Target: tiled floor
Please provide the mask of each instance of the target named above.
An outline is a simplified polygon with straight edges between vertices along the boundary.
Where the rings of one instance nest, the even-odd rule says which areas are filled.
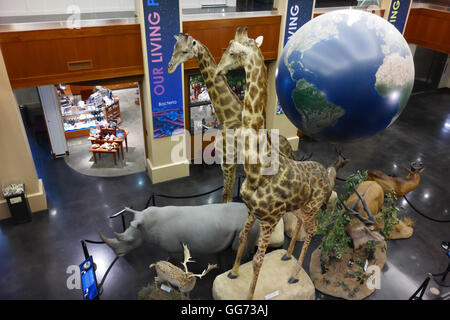
[[[120,221],[112,220],[107,217],[126,206],[143,208],[150,194],[156,192],[177,195],[201,193],[222,185],[221,169],[217,166],[192,165],[190,177],[153,185],[145,173],[139,173],[127,176],[110,178],[92,177],[81,175],[69,168],[62,159],[52,160],[47,145],[37,145],[32,137],[30,141],[39,177],[43,178],[50,210],[33,215],[33,222],[22,225],[14,225],[9,221],[0,221],[0,299],[82,299],[80,290],[69,290],[66,283],[69,276],[66,271],[70,265],[77,265],[83,261],[80,239],[98,239],[97,232],[101,231],[110,237],[113,230],[121,231]],[[341,146],[345,154],[351,161],[338,175],[343,178],[359,169],[379,169],[392,174],[403,175],[402,167],[419,158],[426,167],[420,186],[408,195],[409,200],[424,213],[436,219],[450,220],[448,182],[450,178],[450,93],[448,90],[411,96],[406,109],[394,125],[375,137],[362,141]],[[428,272],[436,273],[444,270],[449,261],[440,246],[441,241],[450,241],[450,224],[433,222],[418,215],[400,199],[406,214],[416,220],[415,231],[413,238],[388,242],[388,261],[383,271],[380,288],[369,299],[408,299],[424,279]],[[154,278],[156,272],[147,267],[158,259],[165,259],[169,256],[156,246],[142,246],[125,257],[118,260],[105,282],[102,299],[136,299],[138,290]],[[193,272],[200,272],[207,262],[221,264],[221,269],[213,271],[200,281],[190,296],[194,299],[211,299],[212,283],[216,275],[231,267],[235,254],[229,250],[218,256],[194,257],[198,264],[192,264]],[[335,157],[332,144],[302,141],[297,155],[313,152],[312,160],[317,160],[328,166]],[[105,245],[88,245],[98,266],[97,275],[100,280],[115,254]],[[219,192],[202,198],[172,202],[162,199],[157,199],[157,205],[180,204],[202,204],[209,201],[220,202],[220,196]],[[310,248],[309,253],[318,245],[320,239],[315,238]],[[297,258],[302,245],[297,244],[294,254]],[[303,266],[308,272],[309,254]],[[318,293],[317,299],[330,299]],[[342,182],[337,182],[338,191],[342,189]],[[283,246],[287,248],[289,238]],[[448,288],[440,290],[448,293]]]

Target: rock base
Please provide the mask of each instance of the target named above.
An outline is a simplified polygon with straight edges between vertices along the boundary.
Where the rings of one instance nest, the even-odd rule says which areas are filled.
[[[368,262],[368,272],[364,272],[363,266],[358,265],[357,261],[359,256],[364,256],[362,249],[355,251],[349,248],[340,261],[334,260],[325,266],[327,268],[326,272],[322,275],[322,268],[320,260],[320,248],[316,249],[312,255],[310,265],[310,272],[311,278],[317,290],[328,295],[349,300],[360,300],[366,298],[374,292],[376,288],[370,289],[367,284],[367,279],[372,272],[369,267],[376,264],[381,272],[386,260],[386,241],[380,241],[377,245],[375,253],[375,259]],[[352,265],[348,265],[350,260],[354,261]]]
[[[396,225],[395,225],[394,229],[390,234],[388,238],[389,239],[405,239],[409,238],[413,235],[413,231],[414,231],[412,227],[408,226],[401,220],[398,221],[400,222]]]
[[[171,290],[170,293],[163,290],[158,287],[157,287],[155,283],[151,283],[146,287],[142,288],[138,293],[138,300],[182,300],[182,297],[180,292],[174,289]]]
[[[279,249],[266,254],[263,264],[261,268],[256,287],[254,297],[255,300],[264,300],[270,298],[272,300],[315,300],[315,291],[314,284],[302,268],[298,276],[299,281],[293,284],[289,284],[288,280],[295,270],[297,259],[293,258],[287,261],[280,260],[287,251],[283,249]],[[228,274],[231,270],[225,272],[216,277],[213,284],[213,298],[216,300],[246,300],[253,275],[252,261],[251,261],[240,266],[239,275],[236,279],[232,279],[228,278]]]

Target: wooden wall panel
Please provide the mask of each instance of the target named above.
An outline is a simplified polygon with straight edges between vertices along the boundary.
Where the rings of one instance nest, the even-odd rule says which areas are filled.
[[[11,84],[13,89],[50,84],[80,82],[94,80],[144,75],[140,28],[139,24],[125,24],[123,25],[110,25],[72,29],[59,28],[55,29],[26,31],[17,31],[9,30],[0,34],[0,44]],[[281,19],[280,14],[275,16],[193,21],[183,21],[183,31],[195,37],[208,46],[218,62],[223,51],[233,37],[238,26],[249,26],[249,37],[264,36],[262,50],[266,60],[272,60],[277,58],[278,43]],[[196,62],[192,60],[184,64],[186,69],[197,68]],[[70,67],[69,62],[83,62],[84,69],[80,69],[76,66]]]
[[[13,89],[47,84],[64,83],[139,75],[144,74],[140,30],[138,23],[132,25],[124,25],[93,27],[88,27],[80,29],[56,29],[32,31],[6,32],[0,34],[0,43],[11,84]],[[92,64],[88,69],[70,70],[69,62],[88,61]]]
[[[404,36],[408,43],[414,44],[434,50],[450,54],[450,11],[435,10],[427,8],[411,8],[404,34]]]
[[[261,48],[265,60],[272,60],[277,59],[278,51],[278,45],[281,21],[281,15],[273,15],[273,16],[249,18],[240,18],[213,20],[189,21],[183,22],[183,32],[187,33],[197,39],[208,47],[210,51],[218,64],[223,52],[228,46],[230,40],[234,38],[237,27],[248,26],[248,37],[255,38],[260,35],[265,36]],[[184,63],[184,69],[192,69],[199,68],[194,58]]]

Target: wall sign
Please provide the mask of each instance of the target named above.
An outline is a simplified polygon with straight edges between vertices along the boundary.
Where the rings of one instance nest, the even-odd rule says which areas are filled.
[[[150,91],[151,93],[151,106],[153,118],[153,129],[154,137],[158,138],[172,135],[184,132],[183,99],[183,94],[181,68],[177,68],[175,72],[171,74],[168,73],[167,66],[171,58],[173,46],[175,40],[173,36],[179,34],[180,30],[179,0],[143,0],[145,31]]]
[[[399,31],[399,32],[403,34],[404,29],[408,15],[412,0],[392,0],[391,3],[388,18],[387,20],[396,27]]]
[[[306,23],[312,19],[315,5],[315,0],[289,0],[288,3],[286,17],[286,21],[283,48],[287,42],[294,33],[302,26]]]

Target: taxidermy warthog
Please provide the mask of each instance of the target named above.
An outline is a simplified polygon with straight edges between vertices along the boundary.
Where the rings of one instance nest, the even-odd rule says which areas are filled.
[[[107,239],[100,231],[99,236],[107,245],[113,249],[117,256],[122,256],[141,245],[143,241],[160,246],[171,254],[183,253],[183,247],[181,243],[188,245],[191,251],[196,254],[210,254],[222,251],[231,246],[236,251],[239,244],[239,236],[248,215],[246,204],[231,202],[196,206],[178,206],[150,207],[142,211],[135,211],[126,207],[127,211],[134,213],[134,220],[130,222],[130,227],[122,233],[115,233],[115,239]],[[245,253],[249,255],[256,245],[259,234],[259,225],[254,225],[250,233]]]

